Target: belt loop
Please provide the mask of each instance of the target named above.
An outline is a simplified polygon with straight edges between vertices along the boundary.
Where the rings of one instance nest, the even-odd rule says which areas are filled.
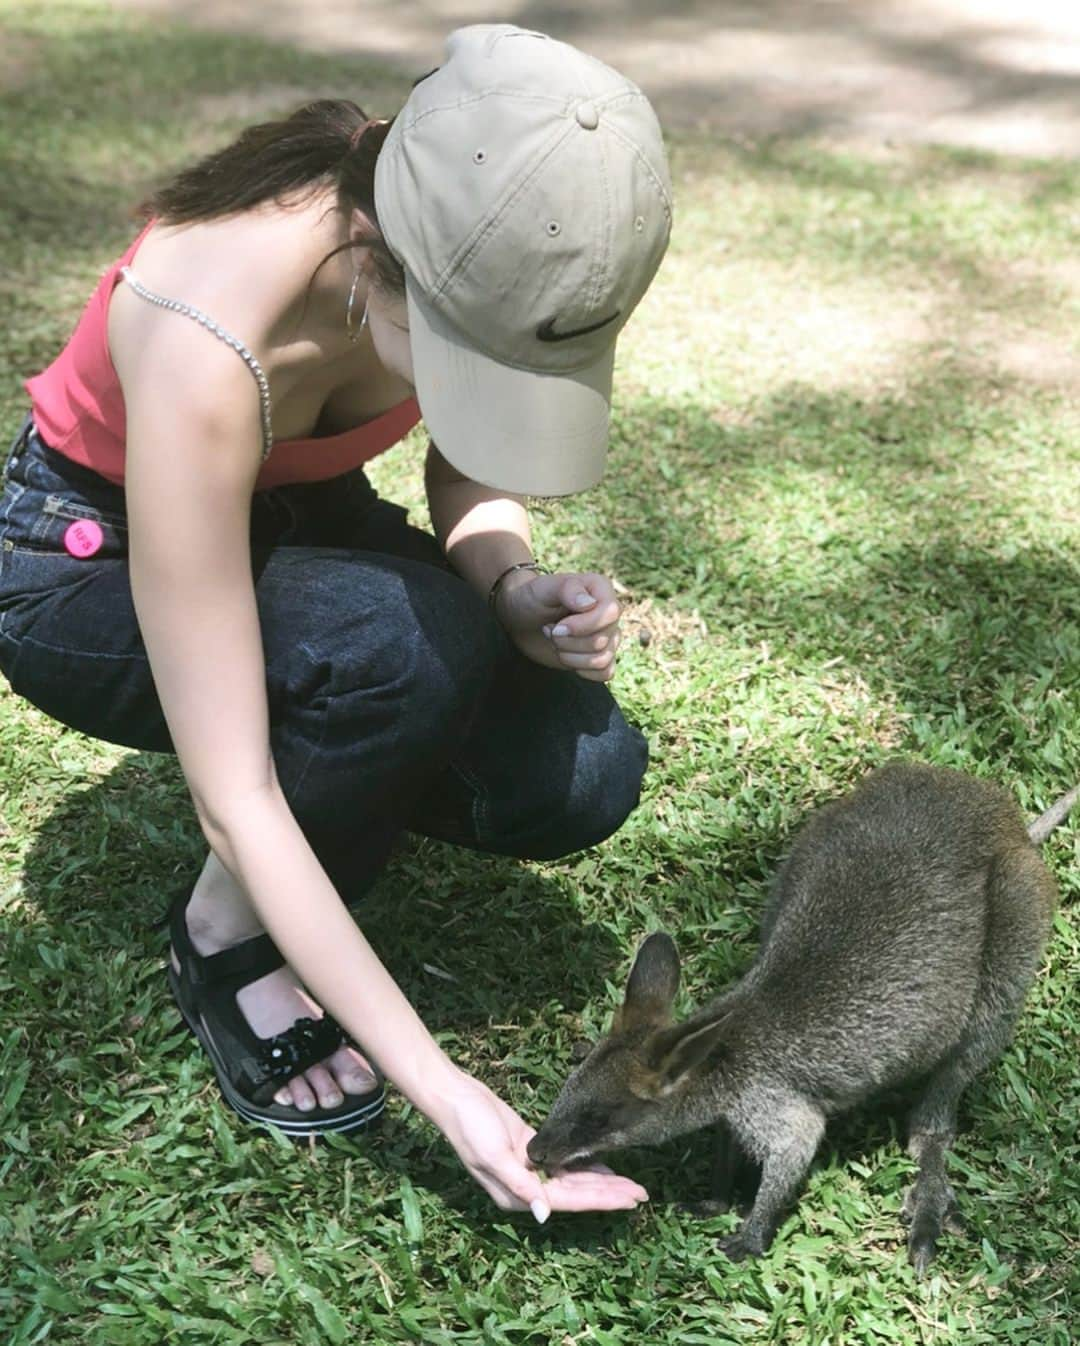
[[[35,429],[32,412],[27,415],[12,447],[11,457],[13,458],[23,451],[28,445],[30,437]]]
[[[2,476],[5,485],[10,470],[16,463],[20,455],[27,445],[30,434],[34,428],[32,414],[28,414],[25,419],[21,428],[14,440],[4,465]]]

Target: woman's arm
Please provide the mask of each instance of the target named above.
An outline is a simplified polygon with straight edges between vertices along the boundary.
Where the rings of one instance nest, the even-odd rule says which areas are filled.
[[[605,681],[612,677],[619,640],[618,622],[620,610],[611,580],[595,572],[539,574],[534,570],[525,569],[507,574],[498,588],[496,614],[519,649],[534,662],[575,672],[586,680]],[[449,464],[432,443],[428,454],[425,479],[429,508],[437,535],[456,571],[486,597],[496,579],[512,566],[532,559],[529,521],[522,498],[495,491],[466,478]]]
[[[250,499],[260,459],[259,405],[251,375],[232,351],[171,315],[152,315],[113,338],[113,357],[124,388],[128,423],[126,476],[133,599],[163,711],[207,841],[221,862],[250,897],[265,927],[311,992],[378,1061],[390,1078],[423,1112],[436,1112],[440,1093],[453,1085],[457,1074],[348,915],[290,810],[277,782],[270,750],[264,662],[250,559],[249,526]]]
[[[432,521],[436,535],[457,572],[485,595],[497,577],[510,566],[532,559],[529,519],[522,498],[497,491],[474,482],[454,469],[432,444],[429,448],[425,468],[425,485]]]

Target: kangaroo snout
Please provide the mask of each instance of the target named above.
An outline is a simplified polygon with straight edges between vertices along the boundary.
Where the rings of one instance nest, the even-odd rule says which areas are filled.
[[[548,1161],[549,1157],[546,1147],[546,1143],[541,1129],[529,1142],[527,1146],[527,1156],[530,1162],[540,1167],[544,1167]]]

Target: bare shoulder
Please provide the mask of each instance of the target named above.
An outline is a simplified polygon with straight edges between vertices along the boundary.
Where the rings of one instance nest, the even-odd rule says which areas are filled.
[[[323,196],[289,208],[271,204],[223,218],[176,226],[156,224],[143,239],[129,269],[148,290],[201,310],[255,353],[268,356],[275,344],[277,333],[293,312],[301,310],[313,273],[337,241],[333,208]],[[164,327],[147,316],[156,311],[121,282],[110,301],[109,342],[122,342],[129,331],[137,341]]]
[[[146,302],[121,282],[110,301],[107,330],[110,356],[123,393],[126,417],[126,475],[129,488],[145,479],[148,468],[156,478],[164,472],[172,478],[185,464],[194,476],[225,490],[249,490],[263,450],[259,391],[251,371],[235,351],[195,321]],[[172,482],[180,490],[184,483]]]

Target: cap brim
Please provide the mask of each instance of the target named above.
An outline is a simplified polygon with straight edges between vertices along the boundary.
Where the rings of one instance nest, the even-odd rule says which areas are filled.
[[[463,475],[481,484],[517,495],[562,496],[594,487],[603,474],[607,446],[614,357],[614,342],[599,361],[583,370],[558,375],[520,369],[497,362],[467,344],[459,332],[415,294],[411,282],[407,281],[410,341],[417,398],[427,430],[445,459]]]

